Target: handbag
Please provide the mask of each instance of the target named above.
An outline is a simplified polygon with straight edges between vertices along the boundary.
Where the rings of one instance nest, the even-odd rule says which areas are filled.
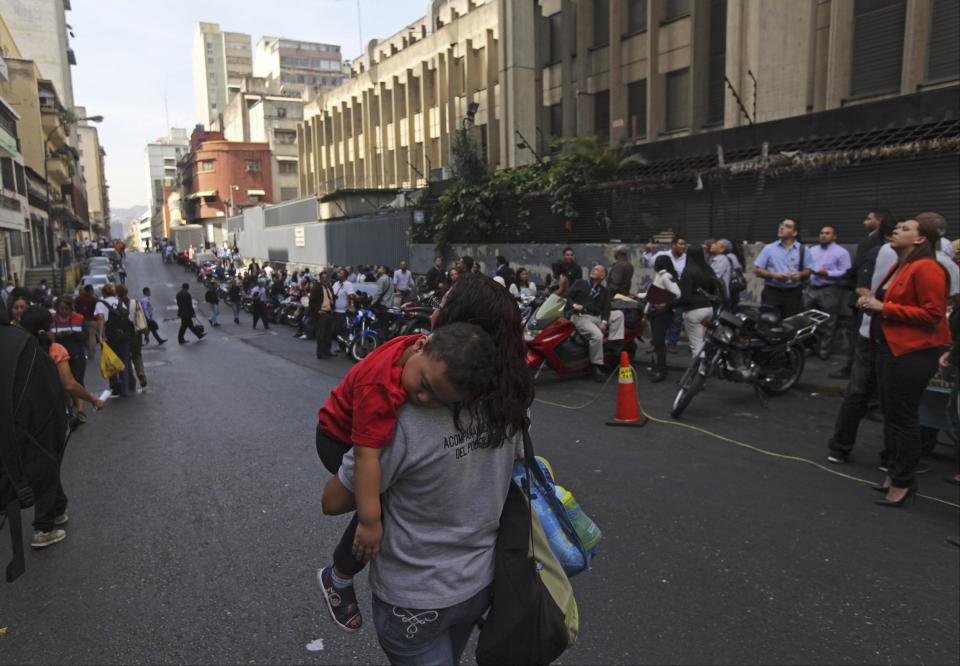
[[[204,334],[205,328],[200,321],[194,318],[192,322],[197,335]]]
[[[145,315],[139,302],[135,302],[134,324],[136,332],[140,334],[148,332],[149,326]]]
[[[501,516],[495,554],[493,596],[489,611],[481,625],[475,653],[478,664],[548,664],[556,659],[577,640],[579,631],[579,615],[572,587],[559,561],[552,551],[544,529],[532,507],[531,497],[514,481],[510,486]],[[536,462],[526,426],[524,434],[526,488],[534,488],[533,477],[545,475]]]
[[[731,297],[747,289],[747,281],[741,269],[735,265],[731,258],[728,255],[726,258],[730,265],[729,294]]]

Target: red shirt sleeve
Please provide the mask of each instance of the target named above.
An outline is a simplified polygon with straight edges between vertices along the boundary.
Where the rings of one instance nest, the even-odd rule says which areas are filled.
[[[357,388],[353,396],[355,406],[352,416],[352,443],[361,446],[376,448],[383,448],[390,443],[397,420],[397,410],[407,397],[401,388],[386,384],[369,384]]]

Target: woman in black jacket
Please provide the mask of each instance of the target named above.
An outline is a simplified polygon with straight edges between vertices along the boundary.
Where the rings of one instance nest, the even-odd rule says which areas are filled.
[[[700,291],[719,297],[718,281],[715,274],[707,263],[703,250],[700,246],[690,246],[687,252],[686,264],[680,280],[681,296],[677,303],[684,307],[684,325],[692,355],[695,359],[703,347],[705,329],[702,322],[711,318],[713,314],[712,301]]]

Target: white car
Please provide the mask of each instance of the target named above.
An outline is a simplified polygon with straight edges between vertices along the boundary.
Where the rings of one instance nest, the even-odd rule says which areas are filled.
[[[99,275],[89,275],[83,276],[74,292],[74,297],[77,297],[83,289],[84,285],[91,284],[94,288],[94,292],[98,299],[101,295],[101,291],[102,287],[110,282],[107,276],[98,274]]]

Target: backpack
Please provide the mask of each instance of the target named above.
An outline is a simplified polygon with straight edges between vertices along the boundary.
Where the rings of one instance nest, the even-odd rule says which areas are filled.
[[[57,369],[49,355],[40,349],[36,339],[21,329],[7,325],[0,325],[0,374],[0,504],[9,519],[13,557],[6,569],[6,581],[11,582],[21,575],[25,568],[20,510],[34,505],[37,499],[58,485],[60,463],[69,433],[64,397]]]
[[[578,610],[570,582],[551,548],[544,530],[532,509],[531,498],[515,483],[511,483],[501,517],[495,551],[493,597],[489,611],[481,626],[475,653],[478,664],[548,664],[556,659],[577,640],[579,628]],[[523,429],[527,488],[545,487],[542,468],[536,463],[528,431]],[[574,531],[570,536],[579,543]],[[537,480],[536,484],[531,483],[531,477]]]
[[[730,266],[729,292],[727,296],[732,297],[747,289],[747,282],[741,268],[737,266],[729,256],[725,256]]]
[[[118,305],[114,306],[102,299],[101,301],[109,311],[109,316],[105,324],[105,335],[108,343],[115,348],[126,348],[130,343],[135,332],[133,323],[129,318],[129,309],[127,305],[118,301]]]

